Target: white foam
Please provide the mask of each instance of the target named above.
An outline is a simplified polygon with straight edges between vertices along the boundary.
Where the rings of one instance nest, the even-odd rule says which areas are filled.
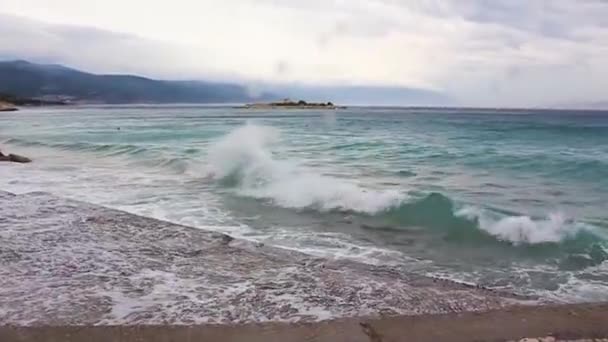
[[[542,295],[555,301],[570,302],[603,302],[608,301],[608,284],[600,280],[586,279],[585,274],[589,275],[593,275],[599,279],[606,279],[608,276],[608,262],[604,261],[603,263],[586,269],[582,273],[568,272],[567,282],[560,284],[556,291],[540,291]]]
[[[324,211],[333,210],[347,210],[373,214],[399,205],[405,198],[404,194],[395,190],[380,190],[364,188],[353,181],[335,177],[326,176],[312,171],[291,160],[279,160],[273,154],[272,147],[280,142],[279,130],[269,127],[249,124],[233,131],[211,147],[208,157],[208,175],[218,181],[232,176],[238,183],[238,193],[244,196],[270,200],[276,205],[289,208],[313,208]]]
[[[477,220],[480,229],[485,231],[501,240],[519,244],[525,243],[530,244],[534,244],[551,242],[555,243],[574,236],[582,230],[590,229],[590,227],[567,218],[563,213],[558,212],[549,214],[548,217],[541,219],[534,219],[528,216],[516,216],[498,217],[478,208],[472,207],[465,207],[456,212],[456,216],[465,217],[472,220]]]
[[[295,231],[292,229],[278,229],[267,235],[258,235],[256,238],[262,241],[267,242],[271,245],[277,245],[284,249],[296,251],[312,256],[330,259],[345,259],[354,260],[362,263],[380,265],[416,265],[425,264],[425,261],[409,257],[398,251],[366,244],[356,241],[350,236],[344,233],[326,232]]]

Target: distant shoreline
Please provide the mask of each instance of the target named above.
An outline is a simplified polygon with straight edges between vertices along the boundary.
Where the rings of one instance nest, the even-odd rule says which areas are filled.
[[[235,108],[256,109],[303,109],[326,110],[345,109],[348,107],[335,105],[331,102],[317,102],[319,103],[303,101],[305,100],[293,101],[285,98],[282,102],[259,103],[247,104],[243,106]]]
[[[604,113],[608,112],[608,109],[576,108],[529,108],[507,107],[496,108],[492,107],[474,107],[434,106],[382,105],[351,104],[347,105],[338,105],[331,107],[309,107],[318,110],[335,109],[359,109],[382,110],[409,110],[432,111],[448,112],[449,111],[470,111],[474,114],[480,112],[496,112],[500,113],[505,112],[523,113],[528,112],[570,112],[575,111]],[[209,103],[183,102],[167,103],[151,103],[147,102],[141,103],[88,103],[87,102],[70,104],[70,106],[110,108],[131,107],[142,107],[147,108],[156,106],[161,107],[204,107],[223,108],[246,109],[309,109],[305,106],[293,106],[289,107],[272,105],[267,103],[252,104],[211,102]]]
[[[8,94],[4,94],[0,93],[0,112],[18,111],[20,107],[30,107],[63,106],[70,105],[71,103],[65,101],[57,100],[52,100],[20,97]]]
[[[296,109],[332,110],[339,109],[357,109],[384,110],[407,110],[430,111],[446,112],[453,111],[469,111],[473,114],[490,112],[503,113],[513,113],[517,114],[531,112],[571,112],[575,111],[589,113],[608,113],[608,109],[584,108],[537,108],[503,107],[498,108],[492,107],[473,107],[439,106],[381,105],[371,105],[360,104],[346,105],[322,106],[279,106],[266,103],[247,104],[231,102],[145,102],[119,103],[107,103],[80,101],[70,102],[58,102],[40,101],[36,100],[23,105],[19,104],[15,105],[5,102],[3,104],[19,108],[20,107],[32,108],[41,107],[55,107],[78,108],[84,107],[99,108],[136,108],[140,107],[144,108],[157,107],[176,107],[195,108],[199,107],[220,108],[249,109]],[[3,102],[0,98],[0,108]]]
[[[246,104],[248,105],[238,106],[233,108],[240,109],[282,109],[291,110],[304,109],[325,110],[347,109],[347,106],[323,106],[307,105],[285,106],[281,106],[269,104]]]

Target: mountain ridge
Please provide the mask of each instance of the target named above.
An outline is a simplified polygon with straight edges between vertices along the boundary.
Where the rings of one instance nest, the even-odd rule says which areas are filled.
[[[262,94],[256,97],[250,95],[245,87],[236,84],[204,81],[175,81],[157,80],[141,76],[122,74],[94,74],[78,70],[58,64],[37,64],[22,60],[0,61],[0,92],[22,98],[64,99],[74,102],[119,104],[136,103],[216,103],[245,102],[273,97],[269,94]]]
[[[197,104],[210,103],[250,103],[276,101],[284,98],[301,99],[314,102],[331,102],[341,105],[363,104],[372,105],[405,105],[442,106],[454,104],[451,99],[438,91],[417,88],[356,85],[312,85],[288,83],[253,83],[247,86],[226,82],[215,82],[196,80],[159,80],[143,76],[124,74],[98,74],[82,71],[59,64],[40,64],[21,59],[0,61],[0,94],[6,94],[18,98],[57,102],[100,104],[154,104],[187,103]]]

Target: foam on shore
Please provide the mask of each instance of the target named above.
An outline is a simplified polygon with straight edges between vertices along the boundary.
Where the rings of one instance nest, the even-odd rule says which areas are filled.
[[[345,260],[330,260],[231,238],[226,235],[173,224],[81,202],[59,198],[46,193],[12,194],[0,191],[0,238],[3,242],[0,252],[0,295],[1,301],[0,324],[33,325],[51,325],[240,323],[274,321],[303,322],[355,316],[410,315],[487,310],[534,302],[530,299],[442,280],[411,274],[402,268],[368,265]]]

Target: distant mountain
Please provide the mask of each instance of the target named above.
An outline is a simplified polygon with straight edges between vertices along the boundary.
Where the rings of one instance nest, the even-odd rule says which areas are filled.
[[[165,81],[130,75],[101,75],[89,73],[56,64],[37,64],[22,60],[0,61],[0,93],[18,98],[42,100],[46,103],[66,100],[74,102],[118,104],[139,103],[243,103],[271,101],[286,98],[311,102],[332,102],[338,105],[387,105],[410,106],[447,106],[455,104],[448,97],[439,92],[422,89],[402,87],[356,86],[334,86],[287,84],[259,84],[247,87],[235,84],[215,82],[195,81]]]
[[[248,92],[246,88],[235,84],[195,81],[164,81],[129,75],[99,75],[80,71],[60,65],[50,64],[36,64],[21,60],[0,62],[0,92],[22,98],[40,98],[49,100],[66,99],[78,102],[106,103],[113,104],[136,103],[215,103],[246,102],[269,99],[271,95],[263,94],[254,98]]]

